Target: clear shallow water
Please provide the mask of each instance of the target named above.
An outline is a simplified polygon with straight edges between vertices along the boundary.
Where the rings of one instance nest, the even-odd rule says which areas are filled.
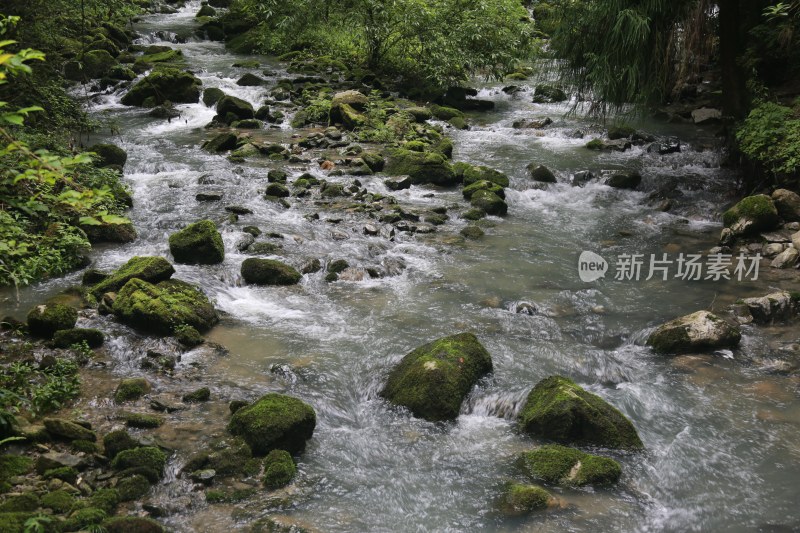
[[[638,148],[619,154],[599,154],[582,148],[588,139],[571,138],[576,128],[592,132],[591,121],[562,118],[567,107],[532,105],[529,92],[512,98],[489,84],[480,93],[498,104],[493,112],[474,116],[472,130],[452,133],[456,159],[489,165],[510,175],[509,217],[495,220],[481,241],[452,244],[444,241],[465,225],[456,214],[465,207],[459,192],[416,188],[395,194],[401,202],[419,206],[461,205],[437,236],[399,234],[395,242],[362,235],[363,218],[322,210],[320,222],[303,217],[319,210],[306,202],[283,210],[261,199],[270,162],[236,164],[198,149],[214,111],[200,104],[180,106],[184,117],[169,123],[149,118],[144,110],[120,106],[118,94],[98,98],[91,111],[114,122],[122,133],[109,139],[129,151],[125,177],[133,188],[135,205],[130,214],[141,236],[135,243],[94,251],[95,268],[112,269],[134,255],[168,255],[167,236],[188,223],[207,217],[219,222],[227,250],[224,264],[201,267],[176,265],[178,278],[200,284],[224,314],[223,322],[207,336],[230,350],[226,357],[201,349],[186,354],[178,369],[190,377],[195,363],[219,400],[254,398],[267,391],[286,391],[311,403],[318,413],[318,428],[300,460],[299,499],[284,514],[324,531],[750,531],[767,522],[800,527],[800,511],[796,505],[800,475],[800,408],[794,380],[766,373],[750,361],[774,348],[769,332],[745,326],[743,347],[732,358],[668,359],[653,356],[642,344],[651,328],[665,320],[703,308],[721,309],[738,298],[765,292],[765,284],[658,281],[581,283],[576,262],[581,250],[593,250],[610,259],[622,253],[703,253],[716,243],[718,215],[734,189],[716,151],[691,148],[706,145],[714,132],[673,125],[641,124],[648,132],[679,136],[687,147],[681,154],[653,156]],[[518,476],[513,458],[538,442],[516,433],[512,420],[531,387],[550,374],[564,374],[614,404],[633,420],[648,450],[636,455],[610,453],[623,463],[623,481],[612,491],[553,491],[570,505],[564,511],[521,519],[506,519],[492,510],[501,482]],[[474,330],[493,356],[495,372],[475,390],[456,423],[436,426],[388,408],[376,395],[393,363],[420,343],[464,330]],[[400,275],[375,281],[324,283],[321,273],[305,277],[297,288],[243,287],[238,272],[244,257],[234,248],[246,224],[283,235],[281,258],[299,267],[307,258],[344,259],[362,268],[400,259],[408,266]],[[176,531],[216,531],[243,526],[272,510],[266,498],[256,497],[238,506],[210,506],[173,475],[156,491],[155,500],[185,502],[189,507],[165,520]],[[178,46],[206,87],[214,87],[259,105],[270,88],[239,88],[234,81],[247,70],[230,66],[241,57],[227,53],[220,43],[192,42]],[[170,415],[168,437],[180,450],[198,448],[227,422],[226,410],[218,404]],[[137,361],[146,348],[165,345],[158,338],[131,343],[129,330],[105,320],[90,319],[110,333],[109,351],[117,374],[139,373]],[[640,192],[619,191],[594,183],[578,189],[567,182],[574,171],[635,168],[645,176]],[[79,281],[79,273],[23,290],[19,305],[5,292],[1,310],[22,316],[33,303]],[[199,2],[175,15],[150,17],[136,27],[142,35],[192,28]],[[540,191],[526,177],[525,165],[534,161],[552,168],[560,182]],[[656,212],[647,194],[664,186],[681,192],[672,213]],[[557,123],[544,131],[512,129],[513,120],[549,116]],[[223,206],[241,204],[255,211],[231,225]],[[194,195],[204,189],[224,190],[222,203],[197,203]],[[159,381],[158,391],[196,387],[189,377]],[[543,311],[535,316],[514,313],[518,302],[532,302]],[[386,193],[381,177],[359,178],[369,190]],[[280,66],[262,57],[264,67],[284,76]],[[275,138],[289,143],[291,130],[275,130]],[[332,229],[348,232],[348,240],[334,240]],[[272,364],[288,365],[284,374],[270,372]],[[214,185],[198,185],[198,177],[209,175]],[[292,168],[293,176],[309,170],[300,164]],[[784,331],[782,341],[795,342],[797,337]],[[103,406],[105,396],[99,393],[94,405]],[[331,178],[349,184],[352,177]],[[342,217],[336,226],[324,221]]]

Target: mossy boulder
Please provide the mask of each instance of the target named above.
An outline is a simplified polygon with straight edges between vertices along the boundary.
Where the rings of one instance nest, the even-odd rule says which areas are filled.
[[[198,452],[191,456],[182,470],[183,473],[189,473],[200,470],[207,469],[215,470],[217,477],[226,477],[246,473],[253,458],[250,446],[240,437],[218,439],[212,442],[202,451]]]
[[[104,455],[110,459],[114,458],[122,451],[136,448],[140,446],[140,443],[135,439],[125,430],[116,430],[107,434],[103,437]],[[119,391],[119,386],[117,390]]]
[[[118,491],[120,501],[132,501],[140,499],[150,491],[151,485],[147,477],[139,474],[134,474],[119,480],[116,486],[116,490]],[[126,533],[132,531],[128,529],[125,529]]]
[[[484,180],[481,180],[473,183],[467,186],[462,190],[462,194],[465,199],[470,200],[475,193],[481,190],[487,190],[495,194],[503,200],[505,197],[505,192],[503,187],[492,182]]]
[[[526,168],[528,171],[530,178],[536,181],[547,183],[553,183],[557,182],[556,176],[547,167],[533,163],[530,163]]]
[[[100,298],[105,292],[115,292],[119,290],[129,281],[134,278],[151,283],[156,283],[170,279],[170,278],[175,271],[173,266],[165,259],[161,257],[141,256],[135,256],[109,276],[92,287],[89,291],[95,298]]]
[[[92,442],[96,440],[96,435],[93,431],[71,421],[58,418],[45,418],[42,423],[50,436],[70,441],[77,440],[87,440]]]
[[[57,348],[69,348],[70,346],[84,342],[91,348],[97,348],[103,345],[105,338],[104,333],[96,329],[84,328],[75,328],[56,331],[53,336],[53,345]]]
[[[626,189],[634,190],[638,187],[642,180],[641,174],[635,171],[620,171],[612,173],[605,181],[605,184],[613,188]]]
[[[353,130],[363,127],[367,121],[366,117],[355,109],[350,105],[345,103],[340,103],[331,107],[330,114],[330,121],[333,123],[340,123],[344,129]]]
[[[170,251],[177,262],[184,264],[215,264],[224,261],[224,245],[215,223],[210,220],[203,220],[189,225],[182,230],[173,234],[169,238]]]
[[[64,523],[63,531],[80,531],[88,529],[89,526],[98,525],[107,518],[107,512],[102,509],[94,507],[86,507],[88,508],[79,509],[72,513]]]
[[[434,152],[419,152],[402,149],[396,149],[389,152],[388,159],[384,168],[385,173],[393,176],[408,175],[414,185],[429,184],[444,186],[452,186],[457,184],[459,180],[454,173],[452,166],[444,155]]]
[[[33,470],[33,461],[30,457],[13,455],[0,455],[0,480],[7,480],[12,477],[26,474]]]
[[[738,327],[730,324],[716,315],[707,311],[699,311],[673,320],[657,328],[647,339],[647,344],[652,347],[655,352],[661,354],[679,354],[701,352],[723,348],[737,347],[741,339],[741,333]]]
[[[221,89],[212,87],[213,88],[208,88],[203,91],[202,100],[206,106],[211,107],[224,97],[225,97],[225,93]]]
[[[266,488],[271,489],[276,489],[284,486],[290,483],[296,473],[296,467],[292,457],[287,451],[275,449],[268,453],[264,460],[264,472],[263,483]]]
[[[305,449],[306,441],[312,437],[316,424],[316,414],[312,407],[299,399],[281,394],[269,393],[250,405],[239,409],[234,413],[227,429],[234,435],[241,436],[248,444],[255,455],[264,455],[273,450],[280,449],[295,453],[301,452]]]
[[[301,280],[302,276],[296,269],[279,261],[275,260],[256,258],[249,258],[243,261],[241,268],[241,275],[245,282],[249,284],[262,285],[292,285],[297,284]]]
[[[513,516],[517,516],[529,514],[533,512],[540,511],[556,506],[557,502],[550,493],[541,487],[534,485],[530,485],[513,482],[509,482],[505,484],[499,503],[499,507],[500,511],[507,515]]]
[[[473,207],[481,210],[490,215],[503,216],[507,215],[508,207],[504,200],[490,190],[483,189],[474,192],[471,197],[470,202]]]
[[[70,512],[75,507],[76,503],[75,497],[65,490],[55,490],[57,491],[50,492],[42,496],[41,501],[42,507],[51,509],[57,513],[64,514]]]
[[[182,346],[191,348],[200,345],[204,343],[204,338],[196,328],[186,325],[182,325],[175,327],[174,336]]]
[[[70,306],[64,304],[53,302],[37,305],[28,313],[27,320],[28,330],[31,335],[47,338],[52,338],[55,333],[60,330],[66,330],[74,328],[77,321],[78,314],[76,309]]]
[[[34,492],[27,492],[21,494],[9,496],[0,504],[0,513],[11,513],[32,512],[37,510],[41,505],[40,499]]]
[[[218,316],[213,306],[204,293],[194,285],[178,280],[163,281],[155,285],[139,279],[131,279],[119,292],[113,304],[113,311],[117,318],[124,323],[141,330],[166,335],[172,334],[177,326],[188,325],[201,332],[207,331],[219,321]]]
[[[101,144],[95,144],[86,151],[94,153],[97,155],[96,165],[100,167],[116,166],[123,167],[127,161],[127,153],[121,148],[113,144],[105,143]]]
[[[540,84],[535,87],[535,91],[533,99],[533,103],[552,103],[563,102],[568,98],[566,94],[561,88],[546,84]]]
[[[223,132],[215,135],[210,139],[206,141],[202,144],[202,148],[207,151],[213,153],[223,152],[236,149],[238,145],[238,137],[235,133],[229,132]]]
[[[86,81],[90,79],[96,79],[104,76],[117,64],[117,60],[106,50],[97,49],[86,52],[80,59],[67,62],[64,67],[64,74],[66,79],[73,81]]]
[[[745,198],[724,213],[723,218],[724,225],[730,228],[735,235],[747,236],[774,229],[781,222],[777,209],[772,199],[768,195],[760,194]]]
[[[546,445],[523,453],[521,457],[522,468],[533,479],[556,485],[569,486],[576,486],[593,485],[598,486],[615,484],[621,476],[621,466],[612,459],[586,453],[574,448],[557,445]]]
[[[136,84],[129,91],[121,100],[122,104],[130,106],[143,106],[146,101],[153,104],[153,106],[162,104],[167,101],[174,103],[198,103],[200,98],[201,81],[192,74],[188,72],[173,68],[161,68],[154,71]]]
[[[120,471],[133,468],[145,468],[155,472],[160,476],[162,475],[167,461],[167,455],[157,447],[148,446],[120,451],[115,457],[112,462],[112,466],[115,470]]]
[[[792,191],[785,189],[777,189],[772,193],[771,197],[778,213],[781,218],[787,222],[800,221],[800,195]]]
[[[210,397],[210,389],[207,387],[202,387],[190,393],[183,395],[182,400],[183,402],[192,403],[205,402],[209,401]]]
[[[79,226],[85,233],[91,244],[104,243],[125,243],[132,242],[136,239],[138,235],[132,223],[122,223],[116,224],[102,223],[100,224],[80,224]]]
[[[464,113],[457,109],[450,107],[434,104],[430,106],[429,110],[432,116],[440,120],[448,121],[457,118],[464,119]]]
[[[493,370],[491,357],[473,333],[461,333],[439,339],[419,347],[406,355],[392,371],[385,386],[380,395],[392,403],[409,409],[414,416],[431,421],[453,420],[457,417],[464,399],[479,379]]]
[[[567,378],[559,376],[551,376],[538,383],[529,394],[518,420],[520,430],[532,436],[566,444],[592,445],[613,448],[641,449],[643,445],[632,423],[617,409],[598,396],[588,392]]]
[[[369,104],[369,98],[361,92],[354,90],[348,90],[340,92],[334,94],[331,103],[331,107],[343,104],[347,104],[355,110],[360,112],[366,110]]]
[[[131,516],[119,516],[106,519],[101,525],[105,533],[164,533],[165,529],[157,522],[151,519],[147,518]]]
[[[164,422],[164,418],[154,415],[139,413],[127,413],[122,416],[125,420],[126,426],[133,428],[151,429],[160,427]]]
[[[255,118],[255,112],[253,106],[246,101],[236,97],[226,95],[217,101],[217,115],[222,118],[224,122],[229,124],[234,121],[239,120],[251,119]]]
[[[492,168],[484,166],[473,166],[471,165],[463,169],[463,184],[466,186],[482,181],[488,181],[496,184],[502,187],[508,187],[510,184],[509,178],[504,174]]]
[[[99,488],[89,497],[89,503],[92,507],[100,509],[109,514],[114,512],[119,502],[119,495],[117,490],[112,488]]]
[[[130,401],[135,401],[151,391],[151,385],[145,378],[129,378],[127,379],[123,379],[118,385],[114,394],[114,399],[116,403],[122,403]]]

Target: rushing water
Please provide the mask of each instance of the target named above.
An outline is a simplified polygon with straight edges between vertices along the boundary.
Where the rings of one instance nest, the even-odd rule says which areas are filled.
[[[652,355],[642,342],[651,328],[667,319],[708,307],[721,310],[738,298],[765,293],[767,285],[742,282],[616,281],[580,282],[576,261],[581,250],[594,250],[610,260],[623,253],[703,253],[716,244],[718,213],[731,198],[731,176],[720,168],[720,153],[708,148],[714,131],[679,125],[639,124],[649,132],[681,137],[683,153],[659,157],[637,148],[624,153],[601,154],[587,150],[573,131],[597,129],[590,121],[563,118],[566,106],[532,105],[529,91],[511,97],[494,85],[485,85],[480,97],[496,101],[496,110],[473,116],[470,131],[450,132],[455,144],[454,158],[497,168],[511,177],[508,218],[493,219],[481,241],[449,242],[465,224],[454,211],[437,236],[398,234],[396,241],[362,235],[363,220],[340,212],[321,212],[320,221],[304,217],[317,207],[307,203],[284,209],[261,199],[270,162],[236,164],[198,149],[214,111],[201,104],[179,106],[183,116],[169,123],[147,117],[145,110],[121,106],[118,93],[94,99],[92,115],[113,122],[121,133],[107,139],[129,151],[125,179],[133,188],[135,205],[130,214],[141,236],[133,243],[94,251],[94,267],[111,270],[134,255],[168,255],[167,235],[202,217],[218,221],[227,250],[223,265],[177,267],[176,277],[201,285],[225,316],[208,337],[230,350],[226,357],[202,348],[185,355],[178,369],[190,377],[196,365],[217,399],[254,398],[268,390],[288,391],[315,406],[319,426],[300,462],[296,504],[280,512],[323,531],[754,531],[764,523],[799,527],[800,405],[792,378],[768,373],[756,362],[797,337],[746,326],[742,348],[729,356],[668,359]],[[516,477],[515,454],[537,443],[515,432],[513,418],[531,387],[550,374],[564,374],[614,404],[633,420],[648,451],[638,454],[610,453],[623,464],[623,480],[614,490],[555,490],[570,505],[560,512],[513,520],[494,513],[493,502],[503,481]],[[465,330],[474,330],[493,356],[495,372],[474,391],[455,424],[430,424],[391,409],[376,395],[391,365],[421,342]],[[306,276],[298,287],[284,288],[244,286],[237,273],[244,257],[235,246],[246,224],[283,235],[281,257],[298,266],[308,258],[343,259],[362,267],[404,262],[402,274],[378,280],[325,284],[322,273]],[[238,59],[217,42],[159,43],[154,32],[192,29],[198,1],[174,15],[146,17],[137,27],[146,42],[180,47],[205,87],[216,87],[259,106],[270,88],[241,88],[234,83],[246,70],[230,66]],[[164,519],[175,531],[219,531],[243,526],[273,509],[274,502],[258,496],[237,506],[208,506],[173,472],[154,497],[186,507]],[[227,409],[222,402],[169,416],[167,440],[190,450],[209,439],[204,427],[222,433]],[[118,375],[135,374],[144,348],[166,342],[150,338],[131,345],[131,331],[106,319],[90,319],[111,334],[108,349]],[[576,170],[639,169],[645,178],[639,192],[617,190],[595,183],[573,188],[568,181]],[[78,273],[23,290],[19,304],[6,292],[2,310],[19,315],[46,296],[78,282]],[[420,206],[465,206],[459,192],[416,188],[394,194],[404,203]],[[534,161],[552,168],[560,182],[539,190],[526,177],[525,165]],[[674,211],[658,212],[647,194],[663,187],[678,191]],[[512,129],[514,119],[551,116],[556,124],[543,131]],[[222,203],[197,203],[194,194],[207,188],[225,192]],[[224,205],[241,204],[254,211],[229,224]],[[193,387],[188,378],[159,381],[157,391]],[[387,193],[380,177],[359,178],[370,191]],[[261,57],[273,80],[287,75],[277,63]],[[532,315],[515,313],[518,302],[531,302],[541,311]],[[291,142],[287,127],[270,132],[277,141]],[[325,173],[296,164],[291,173]],[[348,240],[334,240],[333,228],[348,233]],[[198,185],[200,176],[210,176],[214,185]],[[92,405],[103,406],[106,396],[99,393]],[[353,177],[327,178],[349,184]]]

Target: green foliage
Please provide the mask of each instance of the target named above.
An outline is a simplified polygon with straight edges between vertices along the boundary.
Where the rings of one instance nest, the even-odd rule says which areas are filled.
[[[46,526],[53,522],[53,518],[42,514],[38,514],[32,517],[31,517],[25,521],[24,526],[24,533],[44,533],[46,530]]]
[[[280,54],[296,50],[306,50],[319,55],[329,55],[352,66],[365,66],[371,70],[402,75],[418,84],[422,81],[432,86],[445,87],[464,80],[470,75],[478,72],[499,78],[511,70],[518,60],[527,58],[533,46],[533,26],[526,11],[518,0],[490,0],[479,2],[465,2],[461,0],[354,0],[343,2],[303,0],[289,3],[272,0],[236,0],[227,19],[256,28],[258,46],[261,51]]]
[[[61,408],[69,401],[77,397],[80,392],[80,383],[78,373],[78,366],[71,360],[58,358],[51,366],[41,369],[37,369],[26,363],[15,362],[0,370],[0,401],[5,405],[0,405],[0,409],[4,410],[6,414],[11,413],[16,409],[23,408],[31,410],[36,416],[55,411]]]
[[[736,133],[736,137],[741,151],[751,159],[760,163],[769,170],[777,174],[796,174],[800,165],[800,101],[796,102],[793,108],[780,105],[776,103],[762,101],[755,106]]]

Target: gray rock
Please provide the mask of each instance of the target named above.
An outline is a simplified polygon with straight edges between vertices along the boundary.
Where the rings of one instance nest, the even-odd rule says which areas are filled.
[[[704,125],[717,123],[721,120],[722,114],[719,109],[709,108],[703,107],[692,111],[691,114],[694,124],[699,125]]]
[[[762,256],[769,258],[773,258],[781,254],[784,250],[784,244],[780,243],[768,243],[763,246],[761,252]],[[781,266],[777,268],[782,268]]]
[[[796,265],[800,256],[796,248],[790,247],[779,253],[771,263],[770,267],[782,269],[793,267]],[[769,246],[783,246],[778,244],[768,245]],[[768,258],[770,256],[765,253]]]
[[[793,316],[795,310],[795,306],[789,293],[784,291],[769,294],[763,297],[749,298],[743,300],[755,322],[761,324],[769,324],[775,322],[784,322]]]
[[[800,221],[800,195],[786,189],[778,189],[771,194],[771,196],[780,217],[787,221]]]
[[[729,324],[719,317],[707,311],[699,311],[673,320],[659,327],[648,337],[647,342],[657,353],[666,354],[679,354],[699,352],[737,346],[741,339],[741,334],[738,328]]]

